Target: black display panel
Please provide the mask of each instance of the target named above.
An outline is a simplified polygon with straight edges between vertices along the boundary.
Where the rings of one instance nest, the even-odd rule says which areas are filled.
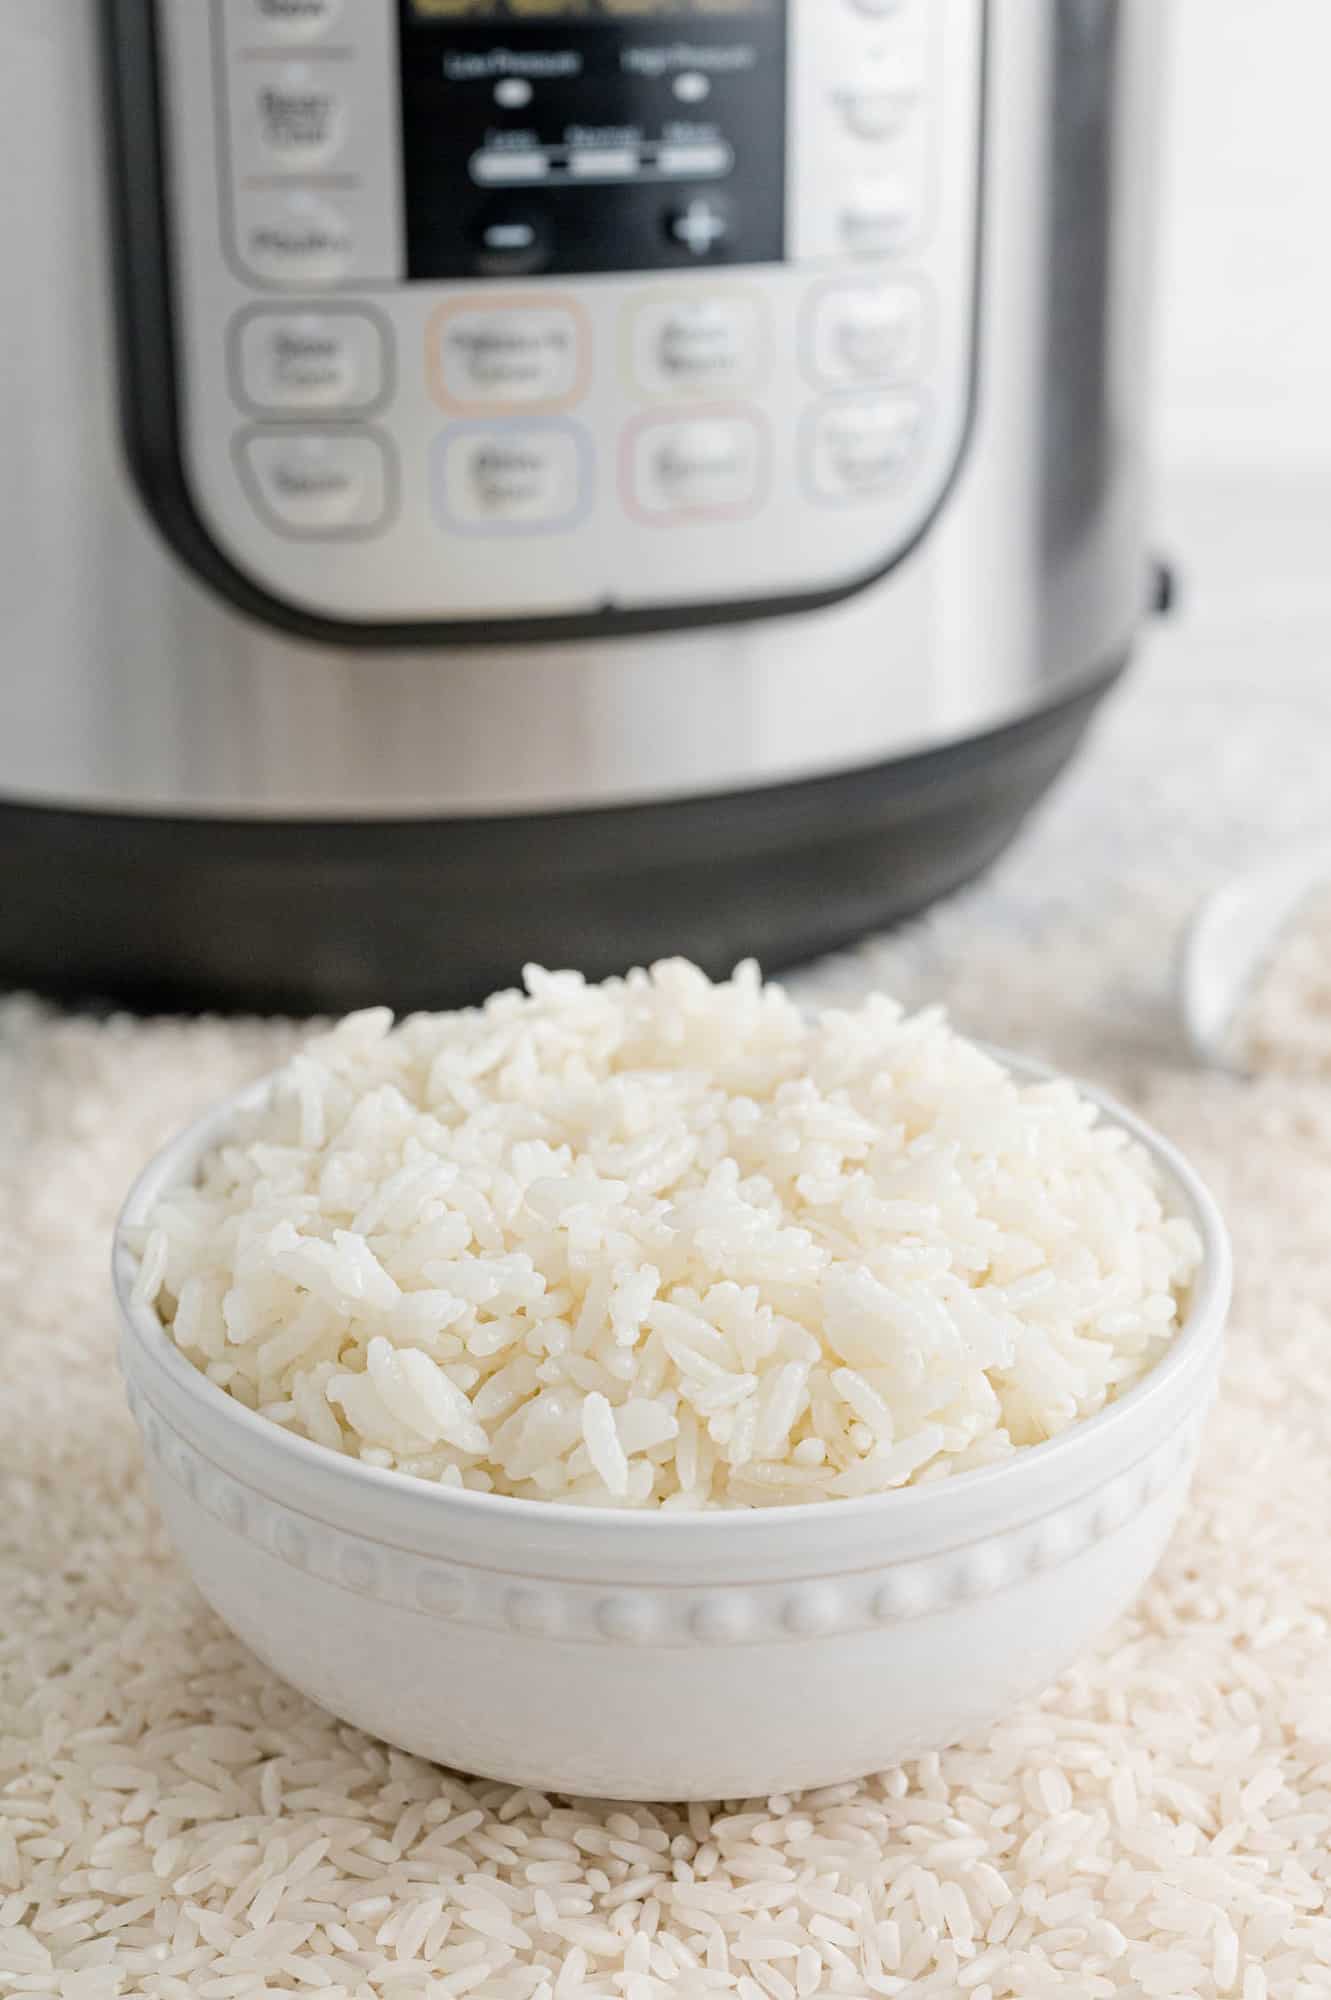
[[[786,0],[648,0],[529,0],[400,0],[404,171],[409,276],[414,279],[600,272],[778,262],[784,257],[787,66]]]
[[[407,12],[420,22],[495,20],[580,17],[626,17],[696,15],[749,15],[774,11],[779,0],[407,0]]]

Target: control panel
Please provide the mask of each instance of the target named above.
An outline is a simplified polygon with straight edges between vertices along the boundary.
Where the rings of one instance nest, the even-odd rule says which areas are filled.
[[[787,19],[781,0],[727,0],[720,6],[599,7],[570,4],[502,10],[493,5],[466,8],[406,0],[400,16],[407,270],[412,279],[507,276],[533,270],[583,273],[691,267],[701,254],[714,263],[765,264],[783,259],[787,93]]]
[[[150,0],[155,18],[181,462],[194,509],[225,560],[268,596],[314,618],[380,627],[599,619],[777,607],[851,591],[895,562],[939,505],[963,448],[973,378],[984,0]]]

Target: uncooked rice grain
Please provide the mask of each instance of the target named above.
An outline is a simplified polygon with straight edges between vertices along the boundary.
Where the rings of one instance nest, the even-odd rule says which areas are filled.
[[[1320,888],[1307,897],[1280,931],[1248,994],[1244,995],[1227,1035],[1235,1062],[1252,1072],[1279,1071],[1293,1075],[1331,1077],[1331,887]]]
[[[310,1043],[281,1071],[269,1100],[203,1161],[195,1184],[163,1195],[140,1235],[139,1301],[155,1305],[182,1350],[217,1386],[285,1429],[371,1463],[480,1492],[635,1508],[751,1507],[861,1496],[992,1464],[1097,1412],[1152,1368],[1176,1334],[1201,1251],[1191,1223],[1169,1213],[1150,1158],[1065,1081],[1021,1083],[932,1012],[910,1017],[882,995],[811,1020],[750,964],[716,985],[685,961],[598,985],[538,970],[481,1009],[393,1021],[386,1009],[359,1013]]]

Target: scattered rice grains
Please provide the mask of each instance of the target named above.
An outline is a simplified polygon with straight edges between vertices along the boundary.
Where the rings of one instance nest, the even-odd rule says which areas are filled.
[[[313,1993],[325,2000],[590,2000],[786,2000],[826,1994],[972,2000],[1312,2000],[1331,1991],[1331,1565],[1331,1310],[1324,1223],[1331,1192],[1331,1086],[1189,1073],[1126,1042],[1146,967],[1161,960],[1159,915],[1150,904],[1119,926],[1066,923],[1036,952],[958,922],[951,990],[997,1038],[1028,1041],[1032,1019],[1068,1066],[1103,1065],[1117,1026],[1121,1093],[1181,1142],[1218,1190],[1237,1239],[1239,1286],[1223,1389],[1186,1519],[1148,1593],[1092,1656],[984,1738],[836,1792],[675,1810],[615,1807],[467,1783],[368,1741],[280,1685],[204,1608],[159,1535],[114,1365],[105,1250],[120,1194],[139,1162],[206,1103],[283,1061],[295,1040],[281,1025],[70,1020],[18,1003],[0,1009],[1,1366],[0,1410],[0,1991],[57,2000],[234,2000]],[[901,983],[901,947],[893,946],[886,976]]]
[[[694,1510],[856,1497],[991,1464],[1094,1413],[1153,1366],[1176,1332],[1201,1250],[1192,1224],[1165,1212],[1151,1159],[1064,1081],[1021,1084],[932,1011],[911,1018],[884,996],[810,1019],[750,964],[719,985],[685,961],[600,984],[538,970],[481,1009],[393,1021],[386,1009],[353,1015],[290,1061],[267,1105],[203,1162],[196,1185],[167,1193],[141,1233],[140,1299],[155,1303],[180,1348],[219,1386],[273,1422],[338,1451],[440,1483],[538,1500]]]
[[[1305,900],[1277,938],[1270,957],[1239,1010],[1229,1038],[1235,1060],[1249,1072],[1331,1077],[1331,888],[1321,888]]]

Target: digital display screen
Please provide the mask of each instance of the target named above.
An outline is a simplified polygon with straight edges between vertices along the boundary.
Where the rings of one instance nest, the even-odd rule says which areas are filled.
[[[413,280],[661,270],[779,262],[785,254],[788,0],[398,0],[407,268]]]
[[[408,13],[422,23],[511,21],[554,22],[569,20],[607,19],[623,21],[678,17],[731,18],[769,14],[775,0],[408,0]]]

